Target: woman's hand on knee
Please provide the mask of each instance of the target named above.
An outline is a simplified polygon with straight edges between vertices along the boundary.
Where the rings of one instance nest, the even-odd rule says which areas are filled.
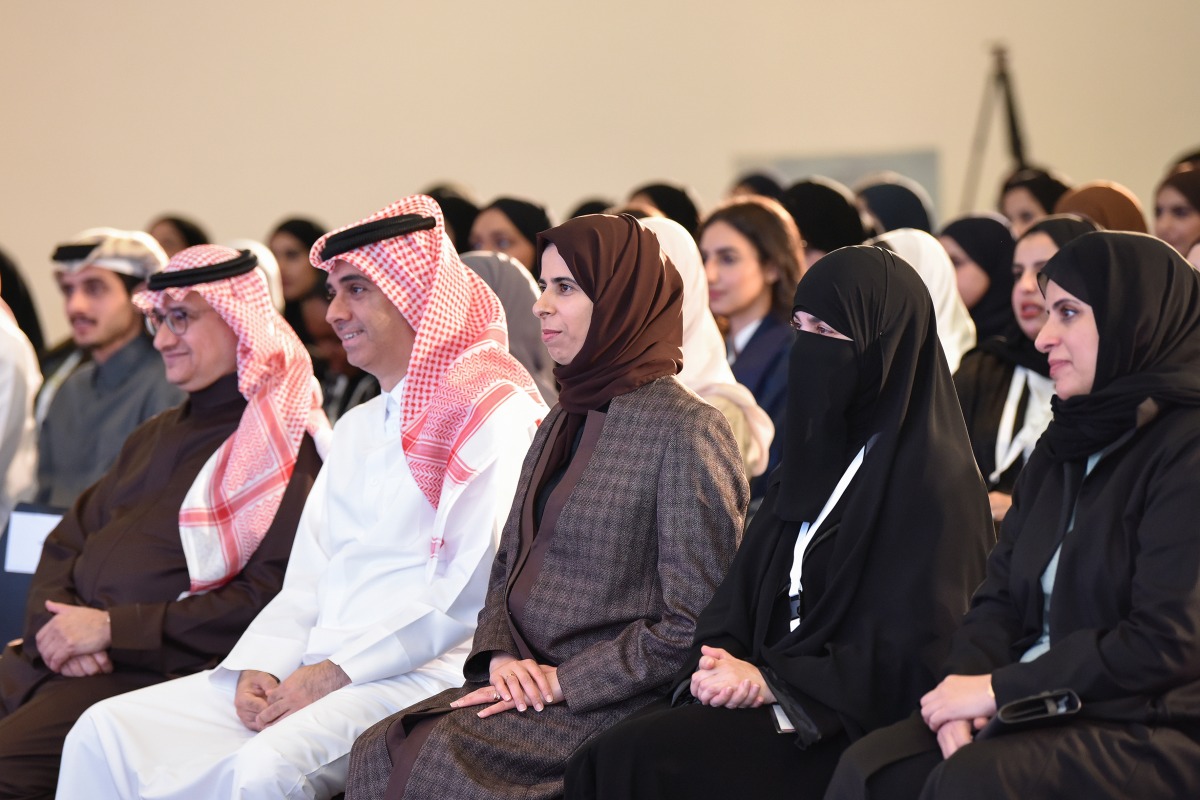
[[[936,732],[946,723],[953,720],[966,722],[969,730],[971,720],[990,717],[996,713],[996,702],[991,686],[991,675],[949,675],[932,691],[923,696],[921,700],[922,717],[931,730]]]
[[[490,681],[493,689],[503,702],[509,702],[518,711],[527,710],[530,706],[539,711],[545,708],[546,704],[554,702],[554,685],[558,684],[557,678],[552,684],[545,671],[554,667],[543,667],[531,658],[518,659],[506,653],[492,656]]]

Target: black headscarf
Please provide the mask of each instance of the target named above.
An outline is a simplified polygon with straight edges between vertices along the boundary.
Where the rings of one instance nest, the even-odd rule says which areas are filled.
[[[843,185],[830,179],[818,176],[796,182],[785,191],[782,202],[794,219],[806,244],[827,253],[840,248],[862,244],[867,238],[861,215],[850,190]]]
[[[1034,343],[1022,330],[1011,310],[1010,306],[1008,327],[1001,336],[992,337],[981,342],[978,348],[995,356],[1003,361],[1015,364],[1047,377],[1049,373],[1047,356],[1037,350]],[[1049,236],[1056,246],[1060,249],[1069,242],[1085,234],[1100,230],[1091,220],[1069,214],[1060,214],[1045,217],[1032,225],[1017,239],[1017,243],[1039,233]]]
[[[484,208],[480,209],[480,213],[493,209],[499,210],[517,229],[520,234],[536,247],[538,240],[538,235],[551,227],[550,219],[544,207],[529,201],[508,197],[501,197],[494,200]]]
[[[866,203],[871,212],[883,227],[885,232],[902,228],[913,228],[930,233],[934,231],[932,204],[925,189],[913,180],[895,173],[887,173],[867,181],[856,192]]]
[[[18,326],[30,341],[40,361],[44,355],[45,345],[40,323],[32,296],[24,279],[14,262],[0,250],[0,299],[8,305],[17,321]]]
[[[1043,288],[1051,280],[1092,308],[1099,336],[1095,381],[1090,392],[1064,400],[1053,398],[1054,417],[1043,438],[1046,453],[1055,461],[1078,462],[1100,451],[1136,427],[1139,407],[1149,398],[1164,406],[1200,406],[1200,277],[1174,248],[1149,235],[1103,231],[1083,235],[1062,248],[1047,264],[1040,277]]]
[[[768,197],[782,202],[784,188],[776,178],[764,172],[752,172],[741,175],[734,183],[733,188],[744,187],[754,194]]]
[[[681,225],[695,238],[699,230],[700,217],[697,205],[685,188],[665,183],[655,183],[641,186],[630,193],[630,199],[639,194],[647,196],[653,205],[666,216]]]
[[[451,187],[438,185],[426,193],[439,204],[443,212],[444,224],[457,251],[461,254],[471,250],[469,239],[472,226],[479,212],[478,206],[471,200]]]
[[[941,231],[940,235],[954,240],[962,249],[988,276],[989,286],[983,296],[969,311],[975,323],[978,341],[1005,333],[1013,318],[1011,300],[1013,281],[1012,269],[1015,244],[1007,221],[998,215],[978,214],[965,216],[952,221]]]
[[[853,737],[906,716],[932,686],[948,641],[983,573],[984,555],[993,535],[989,508],[935,326],[930,295],[916,272],[891,251],[862,246],[836,250],[817,263],[799,284],[794,303],[851,338],[850,343],[801,332],[796,338],[789,372],[786,453],[730,571],[698,623],[695,643],[721,646],[759,666],[797,728],[798,745],[807,746],[841,729]],[[793,632],[779,626],[800,519],[812,522],[854,454],[870,437],[874,437],[858,474],[820,528],[806,555],[802,621]]]
[[[593,214],[600,214],[604,213],[613,206],[613,201],[602,198],[589,198],[580,202],[567,216],[568,219]]]

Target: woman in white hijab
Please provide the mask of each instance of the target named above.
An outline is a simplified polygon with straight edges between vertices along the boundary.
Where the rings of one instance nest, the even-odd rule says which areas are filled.
[[[683,384],[721,412],[729,422],[740,450],[748,479],[762,474],[767,467],[769,447],[776,431],[768,414],[759,406],[750,390],[736,381],[727,359],[724,340],[709,309],[708,286],[700,253],[694,239],[682,225],[664,217],[647,217],[639,222],[657,236],[661,249],[676,267],[683,280],[683,367],[677,377]]]
[[[962,356],[976,346],[976,331],[974,323],[957,290],[955,270],[943,246],[930,233],[910,228],[900,228],[871,239],[866,244],[882,247],[897,254],[915,269],[928,289],[933,301],[938,335],[951,373],[957,372]]]

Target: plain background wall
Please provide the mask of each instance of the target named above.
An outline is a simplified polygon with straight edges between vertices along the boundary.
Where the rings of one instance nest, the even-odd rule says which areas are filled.
[[[1152,190],[1174,155],[1200,145],[1200,103],[1196,103],[1198,0],[1150,0],[1135,4],[1090,0],[841,0],[837,2],[511,0],[504,3],[260,0],[66,2],[10,0],[0,5],[0,108],[4,112],[0,166],[0,245],[15,258],[33,286],[49,341],[67,332],[47,258],[56,243],[89,226],[140,228],[162,211],[178,211],[202,221],[216,240],[263,237],[285,215],[305,212],[332,226],[353,222],[400,196],[446,178],[462,183],[484,200],[502,193],[541,199],[559,216],[588,194],[622,198],[637,183],[662,178],[690,184],[707,208],[722,198],[739,161],[932,149],[940,155],[941,221],[959,212],[964,173],[994,41],[1007,43],[1032,160],[1050,164],[1079,181],[1104,177],[1129,185],[1152,212]],[[990,207],[1007,162],[997,108],[976,206]]]

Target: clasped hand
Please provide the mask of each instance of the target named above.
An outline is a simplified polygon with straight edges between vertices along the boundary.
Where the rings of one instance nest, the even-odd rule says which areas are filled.
[[[948,758],[959,749],[972,741],[973,732],[981,729],[996,712],[996,701],[991,689],[991,675],[949,675],[933,690],[921,698],[921,712],[923,720],[936,735],[944,757]]]
[[[109,618],[107,612],[83,606],[79,606],[47,600],[44,607],[54,616],[37,632],[35,639],[38,652],[45,663],[51,670],[69,677],[79,677],[113,671],[106,649],[112,644]]]
[[[451,703],[451,707],[458,708],[486,705],[477,715],[482,719],[514,708],[523,713],[531,706],[540,713],[547,704],[563,702],[564,698],[557,676],[557,668],[539,664],[531,659],[519,660],[507,653],[496,653],[491,659],[489,684],[466,695]]]
[[[715,707],[734,708],[749,708],[774,703],[776,699],[758,668],[749,662],[733,657],[726,650],[705,645],[701,649],[701,657],[691,678],[690,689],[692,695],[703,704]]]
[[[248,729],[258,732],[318,700],[328,694],[350,683],[350,679],[339,666],[327,659],[316,664],[299,667],[282,682],[269,673],[253,670],[245,670],[240,674],[235,695],[235,709],[239,718]]]

